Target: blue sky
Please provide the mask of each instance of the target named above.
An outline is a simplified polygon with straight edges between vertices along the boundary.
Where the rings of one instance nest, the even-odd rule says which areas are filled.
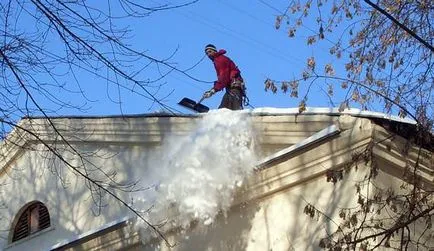
[[[287,0],[240,0],[236,1],[224,0],[209,1],[201,0],[195,4],[178,9],[154,13],[148,17],[126,22],[121,20],[118,25],[128,25],[132,36],[127,43],[138,50],[145,50],[148,55],[161,59],[169,57],[176,51],[169,61],[175,63],[179,69],[188,69],[195,65],[189,72],[193,77],[210,83],[199,82],[175,72],[170,74],[160,82],[164,84],[156,96],[163,97],[168,96],[163,100],[166,104],[182,113],[191,112],[177,105],[178,101],[184,97],[198,100],[203,92],[211,88],[216,76],[212,63],[208,58],[204,58],[204,47],[208,42],[228,51],[227,55],[238,65],[246,82],[248,95],[251,104],[255,107],[297,107],[306,87],[302,85],[298,99],[290,98],[288,94],[279,93],[275,95],[264,91],[264,82],[267,77],[277,80],[289,80],[300,75],[306,64],[306,58],[314,56],[319,63],[337,62],[327,53],[331,44],[327,39],[313,46],[307,46],[306,37],[315,34],[311,32],[319,27],[314,23],[304,23],[303,28],[297,31],[295,38],[289,38],[285,24],[279,31],[274,28],[276,16],[286,9]],[[147,113],[162,110],[158,105],[154,105],[143,97],[126,90],[119,90],[103,80],[82,72],[77,77],[88,99],[95,102],[87,102],[85,112],[72,109],[62,109],[56,114],[65,115],[91,115],[134,114]],[[310,92],[308,106],[332,106],[321,88],[326,89],[323,82],[318,82]],[[219,106],[223,91],[203,102],[212,109]],[[65,96],[64,98],[78,104],[82,103],[84,99],[73,96]],[[155,67],[142,73],[152,78],[157,76]],[[114,101],[119,100],[123,101],[121,106]],[[166,1],[149,1],[158,4]],[[335,105],[340,105],[337,97]],[[306,20],[315,20],[315,17]]]
[[[179,50],[173,60],[179,63],[180,68],[188,68],[195,64],[204,56],[203,47],[208,43],[213,43],[219,48],[223,48],[228,51],[227,55],[233,59],[241,70],[247,85],[249,97],[252,105],[256,107],[293,107],[298,105],[299,99],[289,98],[288,94],[280,94],[274,95],[264,92],[264,80],[268,77],[278,80],[289,80],[299,75],[306,64],[307,57],[329,57],[327,52],[330,43],[324,40],[322,44],[309,47],[306,44],[306,37],[314,34],[309,29],[319,29],[315,24],[304,24],[305,29],[298,31],[296,38],[289,38],[284,25],[277,31],[274,26],[276,16],[285,10],[287,1],[279,0],[270,1],[250,0],[231,1],[227,0],[201,1],[195,4],[184,8],[166,12],[157,13],[142,21],[143,33],[137,35],[143,46],[148,49],[150,54],[164,57],[169,55],[173,50],[179,46]],[[168,89],[173,88],[174,92],[169,98],[169,103],[173,104],[185,96],[194,99],[198,99],[204,91],[210,88],[212,84],[200,83],[184,78],[178,74],[174,74],[167,77]],[[215,73],[212,63],[206,57],[197,67],[190,72],[193,76],[206,81],[215,81]],[[329,106],[328,100],[323,93],[313,93],[313,98],[309,99],[309,105],[318,106]],[[217,107],[223,92],[204,102],[211,108]]]

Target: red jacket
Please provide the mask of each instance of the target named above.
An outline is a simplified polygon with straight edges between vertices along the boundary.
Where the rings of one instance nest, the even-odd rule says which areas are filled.
[[[217,91],[219,91],[229,86],[232,80],[235,79],[243,81],[241,76],[240,71],[233,61],[231,59],[224,55],[226,51],[222,49],[220,50],[214,54],[214,58],[212,59],[215,67],[218,79],[218,80],[214,82],[214,86],[213,88]]]

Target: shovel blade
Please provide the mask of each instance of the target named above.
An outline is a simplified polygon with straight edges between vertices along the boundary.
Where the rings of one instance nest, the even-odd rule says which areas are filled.
[[[178,104],[184,107],[194,111],[197,112],[201,113],[205,113],[209,111],[209,108],[206,106],[199,103],[196,103],[195,101],[188,98],[183,98]]]

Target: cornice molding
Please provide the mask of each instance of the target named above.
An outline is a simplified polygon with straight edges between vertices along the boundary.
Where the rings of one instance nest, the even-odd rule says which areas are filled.
[[[317,178],[323,175],[330,169],[337,169],[351,161],[352,154],[357,151],[363,150],[372,140],[373,125],[370,120],[364,119],[352,119],[351,122],[354,126],[349,129],[341,126],[344,130],[339,134],[314,143],[308,147],[301,149],[294,155],[284,153],[280,159],[279,157],[277,162],[271,162],[270,165],[257,171],[247,182],[243,190],[237,196],[236,203],[243,203],[262,198],[297,185]]]
[[[61,117],[48,120],[43,118],[24,118],[13,130],[4,141],[0,142],[0,174],[26,150],[25,145],[37,144],[42,140],[47,143],[54,143],[61,144],[62,141],[51,126],[50,121],[55,124],[56,128],[70,144],[98,144],[151,145],[160,144],[166,135],[177,136],[186,135],[192,131],[195,124],[202,116],[155,116],[144,116],[142,117],[112,117],[90,118],[75,118]],[[251,115],[254,122],[255,129],[258,133],[258,140],[261,145],[288,145],[293,144],[313,134],[323,128],[333,123],[338,118],[325,115],[302,115],[298,116],[290,115],[265,116]]]
[[[382,170],[394,176],[404,180],[408,179],[406,172],[413,172],[416,165],[418,165],[416,173],[421,179],[421,184],[422,188],[430,189],[434,189],[434,156],[432,152],[412,144],[406,139],[398,135],[390,133],[385,129],[379,126],[375,126],[374,137],[375,142],[373,152],[375,158]]]

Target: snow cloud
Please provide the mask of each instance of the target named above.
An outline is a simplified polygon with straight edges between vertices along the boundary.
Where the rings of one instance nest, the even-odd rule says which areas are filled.
[[[198,123],[197,128],[185,137],[168,137],[159,152],[151,161],[154,173],[149,176],[150,180],[155,183],[152,197],[149,191],[143,191],[143,198],[136,198],[136,201],[143,201],[143,209],[152,206],[146,217],[154,224],[164,223],[163,229],[178,227],[185,229],[189,228],[192,222],[204,225],[212,224],[219,212],[225,214],[232,204],[235,190],[242,185],[244,179],[252,172],[257,159],[254,152],[254,132],[249,114],[244,112],[235,112],[223,109],[208,112]],[[136,225],[141,231],[143,235],[150,237],[151,232],[144,223],[139,221]]]

